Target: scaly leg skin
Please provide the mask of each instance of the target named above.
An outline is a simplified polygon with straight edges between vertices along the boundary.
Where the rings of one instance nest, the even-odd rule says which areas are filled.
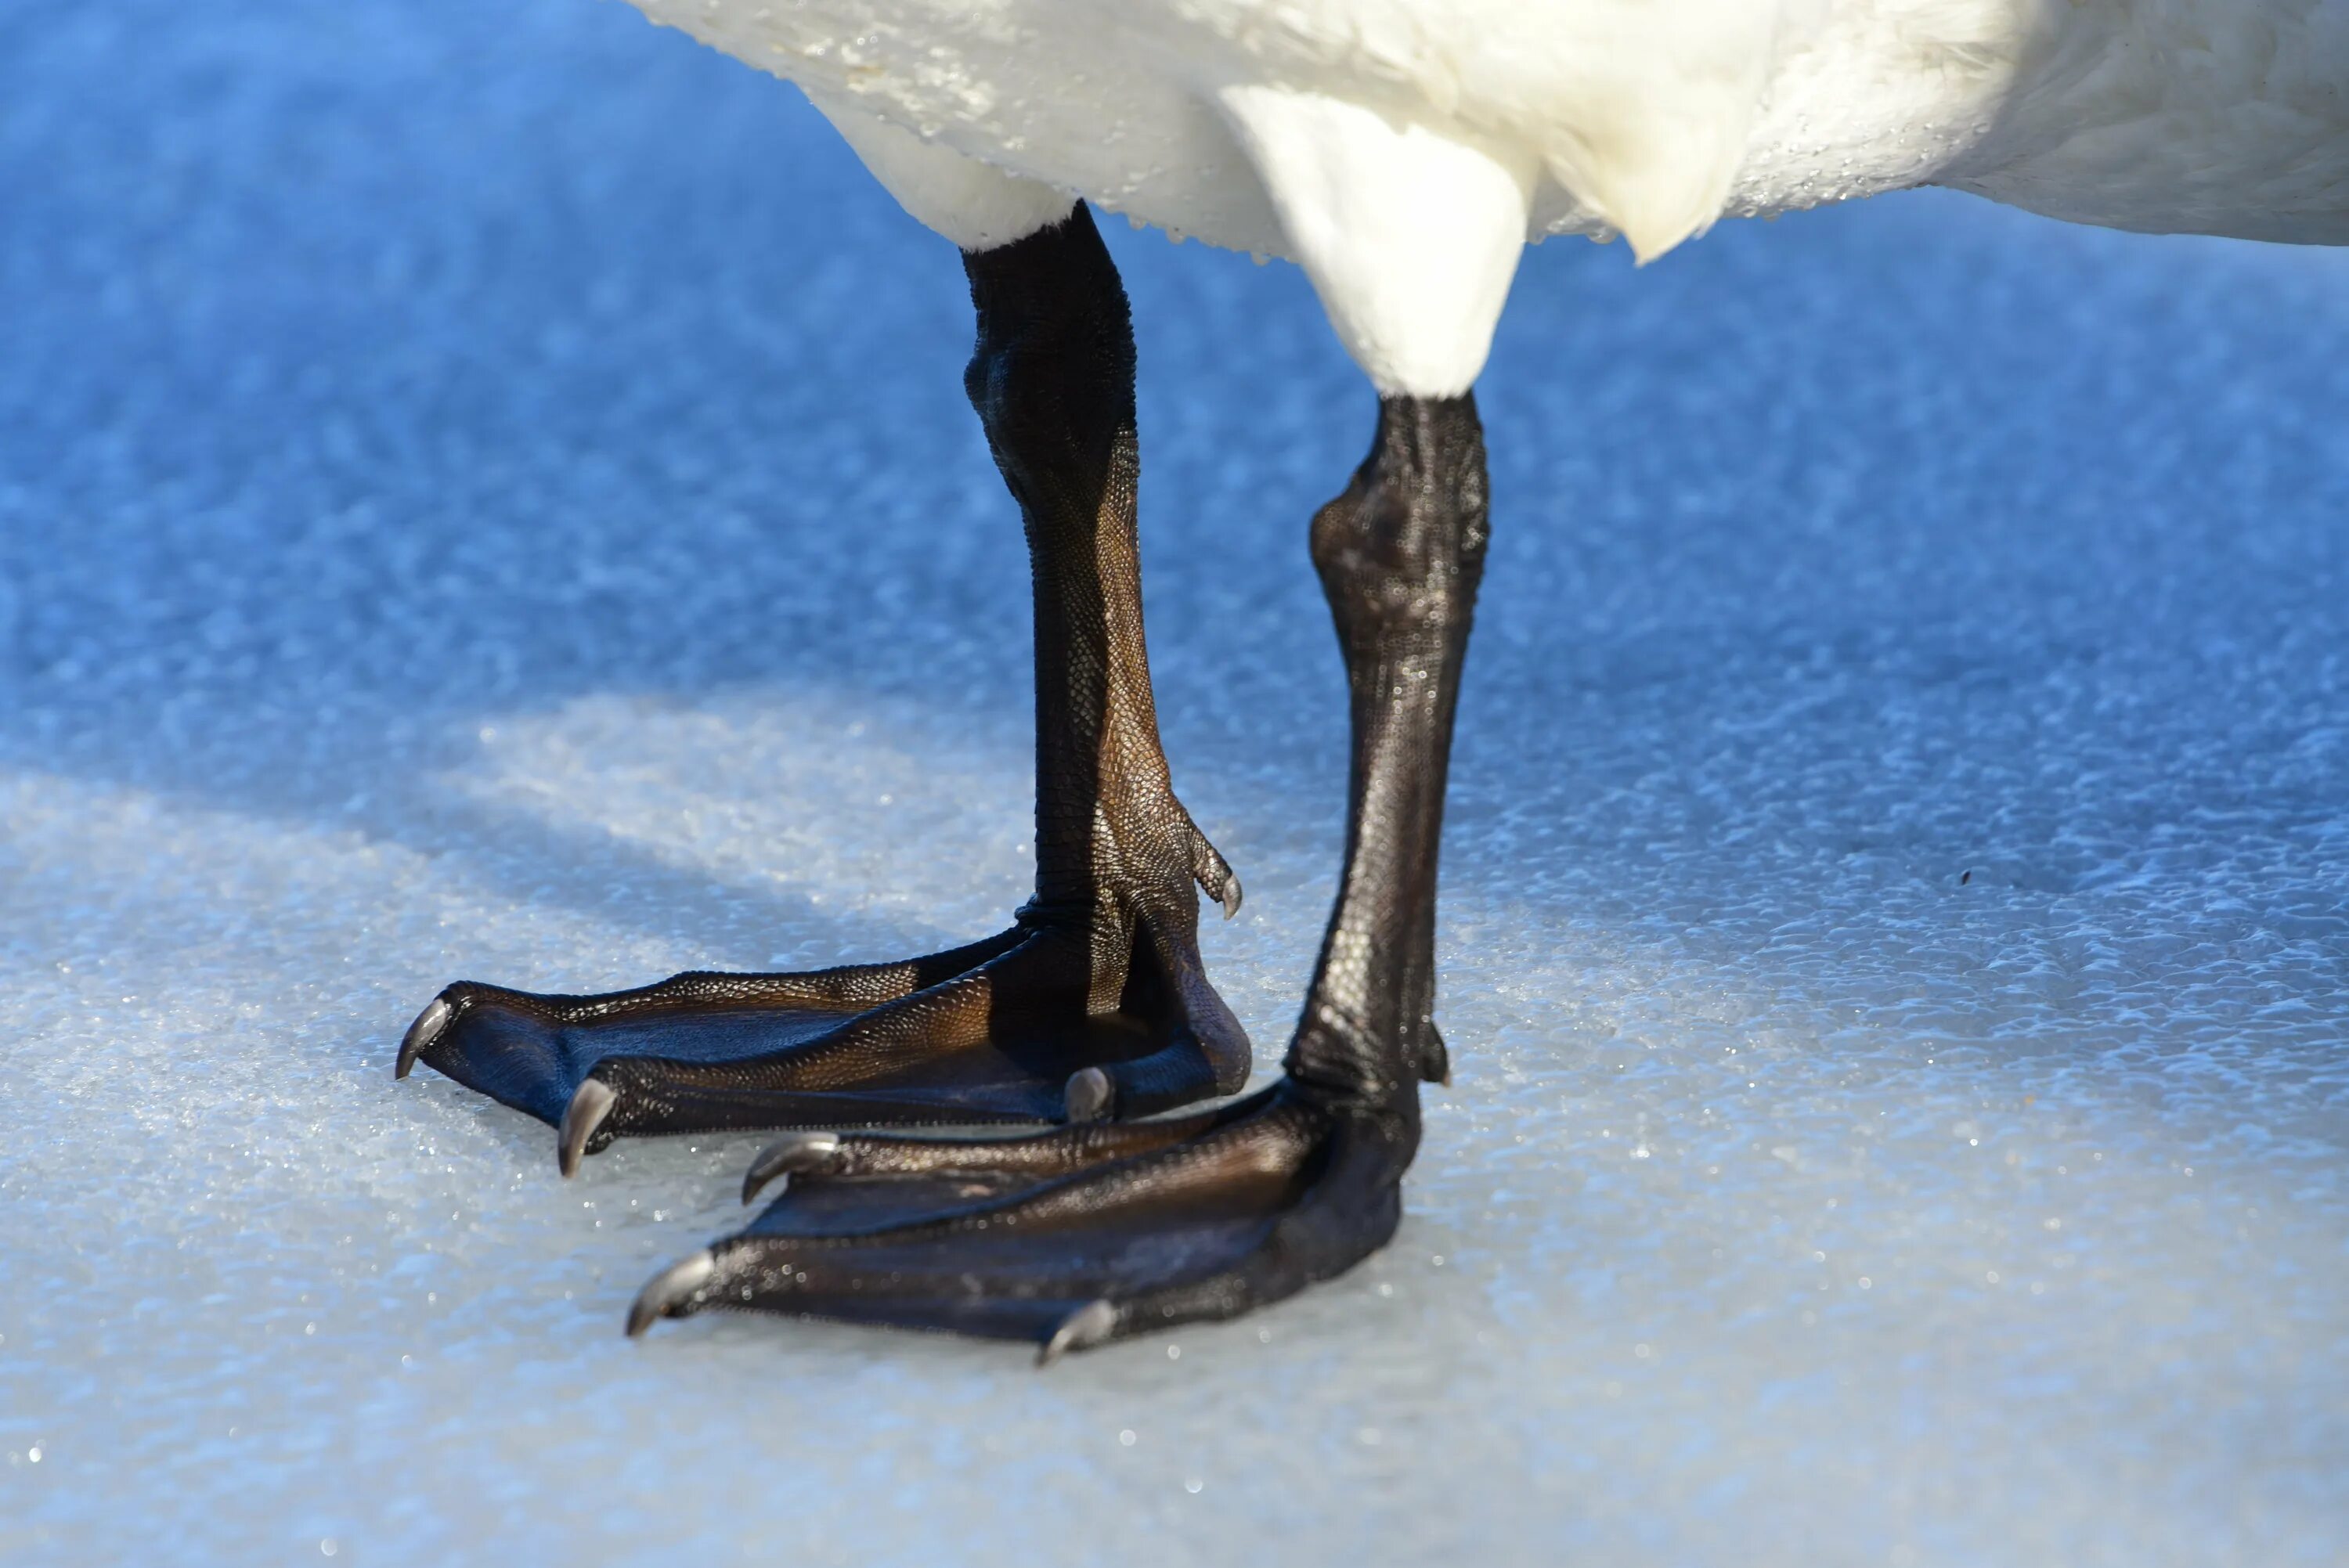
[[[1239,882],[1176,799],[1160,744],[1143,632],[1135,517],[1137,475],[1133,345],[1126,296],[1086,209],[1080,204],[1061,224],[965,259],[979,326],[965,384],[1023,519],[1033,566],[1037,690],[1037,892],[1008,931],[968,946],[907,961],[801,974],[685,974],[639,990],[596,995],[540,995],[467,982],[447,987],[409,1027],[395,1069],[404,1078],[417,1060],[556,1127],[563,1172],[620,1136],[740,1129],[1074,1121],[1143,1115],[1238,1088],[1251,1058],[1245,1031],[1206,980],[1197,946],[1195,882],[1234,914]]]
[[[1441,1080],[1448,1068],[1432,1018],[1437,852],[1457,685],[1487,537],[1484,450],[1473,400],[1387,398],[1373,449],[1345,493],[1315,518],[1312,551],[1336,620],[1350,679],[1352,738],[1348,841],[1342,882],[1281,1081],[1218,1109],[992,1140],[803,1132],[761,1155],[745,1183],[745,1202],[780,1176],[788,1188],[747,1230],[683,1261],[647,1284],[629,1315],[631,1336],[660,1318],[723,1307],[957,1331],[1039,1343],[1043,1359],[1143,1331],[1238,1314],[1340,1273],[1387,1242],[1401,1217],[1400,1182],[1420,1140],[1419,1079]]]

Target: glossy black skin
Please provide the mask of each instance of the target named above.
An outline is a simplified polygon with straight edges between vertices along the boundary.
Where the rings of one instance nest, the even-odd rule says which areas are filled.
[[[780,1173],[791,1185],[752,1224],[648,1284],[629,1326],[719,1306],[936,1328],[1040,1342],[1053,1355],[1162,1326],[1237,1315],[1341,1272],[1388,1241],[1401,1217],[1400,1181],[1420,1141],[1418,1084],[1449,1071],[1432,1015],[1437,856],[1454,713],[1486,538],[1486,467],[1473,399],[1383,399],[1372,449],[1343,493],[1315,516],[1310,541],[1349,675],[1352,743],[1345,869],[1316,971],[1278,1084],[1212,1109],[983,1140],[862,1132],[788,1140],[760,1159],[746,1193]],[[912,1004],[1002,968],[1016,942],[1090,943],[1092,1009],[1117,1004],[1151,1031],[1150,1076],[1118,1059],[1114,1111],[1126,1116],[1228,1087],[1215,1045],[1238,1037],[1198,972],[1188,877],[1216,892],[1229,875],[1174,800],[1155,738],[1132,569],[1132,347],[1122,289],[1081,206],[1061,226],[967,260],[980,325],[968,385],[1027,523],[1036,562],[1039,667],[1039,892],[1012,934],[888,975],[903,999],[848,1020],[891,1019],[894,1073],[933,1054]],[[422,1058],[544,1117],[566,1091],[550,1068],[545,1088],[500,1088],[496,1060],[552,1058],[555,1047],[505,1045],[513,1015],[578,1056],[611,1016],[645,1022],[701,1016],[693,976],[647,993],[577,1002],[450,988],[467,1003]],[[622,1091],[616,1130],[823,1122],[827,1102],[769,1085],[792,1050],[709,1069],[647,1054],[594,1068]],[[831,1126],[949,1118],[869,1114],[897,1103],[898,1080],[847,1078]],[[1000,1055],[1018,1057],[1000,1005],[981,1010]],[[960,1121],[1020,1106],[972,1096],[952,1109]],[[1073,965],[1041,992],[1069,1008],[1081,992]],[[810,978],[759,977],[740,984],[786,990],[795,1007]]]

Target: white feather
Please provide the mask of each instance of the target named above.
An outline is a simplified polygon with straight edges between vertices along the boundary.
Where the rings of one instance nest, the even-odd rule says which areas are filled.
[[[1763,215],[1926,183],[1947,183],[2062,218],[2120,227],[2349,243],[2349,0],[636,0],[647,14],[803,86],[912,211],[961,243],[995,242],[1078,194],[1170,231],[1239,249],[1299,256],[1298,205],[1273,169],[1304,167],[1288,134],[1328,141],[1331,114],[1385,123],[1340,160],[1367,171],[1387,150],[1439,140],[1467,150],[1526,190],[1524,232],[1621,233],[1645,261],[1730,216]],[[1337,106],[1264,129],[1228,109],[1252,92]],[[1371,228],[1353,237],[1374,253],[1398,232],[1390,193],[1348,203]],[[1349,346],[1367,344],[1368,296],[1331,300],[1330,263],[1307,257],[1334,315],[1356,312]],[[1396,267],[1485,265],[1394,253]]]

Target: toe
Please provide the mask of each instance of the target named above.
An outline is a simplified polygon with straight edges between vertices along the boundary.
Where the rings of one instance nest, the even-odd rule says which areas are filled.
[[[420,1013],[406,1032],[395,1067],[395,1075],[405,1078],[419,1063],[510,1107],[554,1124],[593,1060],[581,1060],[569,1039],[561,1007],[564,998],[540,997],[461,980],[443,989]]]

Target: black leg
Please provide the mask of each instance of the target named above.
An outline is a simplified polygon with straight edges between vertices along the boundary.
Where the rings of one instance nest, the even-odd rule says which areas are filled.
[[[1239,1088],[1250,1061],[1246,1034],[1206,979],[1196,944],[1195,882],[1233,913],[1240,884],[1176,799],[1158,736],[1143,630],[1135,515],[1138,470],[1128,304],[1111,259],[1081,204],[1061,224],[965,261],[979,325],[966,385],[1024,521],[1033,568],[1036,631],[1037,892],[1009,930],[967,947],[901,962],[785,975],[686,974],[644,989],[592,996],[541,995],[464,982],[444,989],[410,1027],[395,1070],[404,1078],[417,1060],[559,1127],[564,1171],[618,1136],[711,1130],[1074,1120],[1145,1114]]]
[[[1350,683],[1352,738],[1348,843],[1340,889],[1281,1082],[1214,1111],[1004,1140],[953,1140],[864,1134],[801,1134],[775,1145],[752,1167],[745,1201],[779,1175],[792,1184],[748,1230],[677,1264],[647,1285],[629,1318],[632,1335],[658,1318],[726,1306],[1034,1339],[1047,1357],[1174,1323],[1235,1315],[1344,1271],[1389,1239],[1401,1217],[1400,1181],[1419,1143],[1418,1082],[1445,1070],[1432,1017],[1437,851],[1459,676],[1485,546],[1487,505],[1482,436],[1472,398],[1384,401],[1373,449],[1345,493],[1315,518],[1312,552],[1335,617]]]

